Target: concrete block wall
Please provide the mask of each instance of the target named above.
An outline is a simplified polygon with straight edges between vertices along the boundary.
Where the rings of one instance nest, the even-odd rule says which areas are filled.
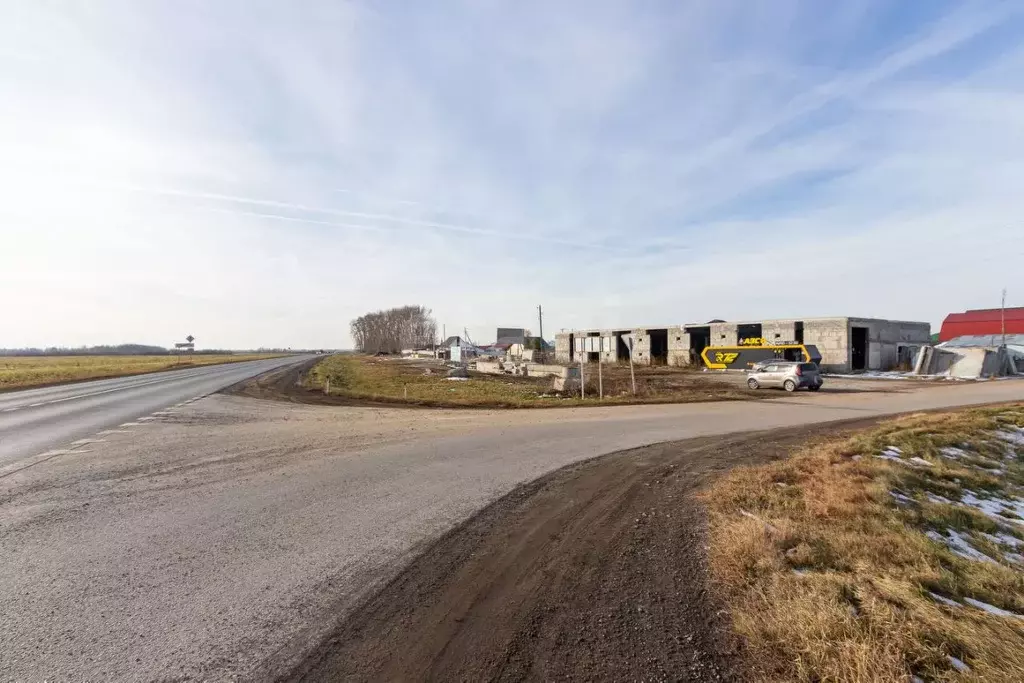
[[[816,346],[822,356],[822,368],[829,372],[850,372],[852,364],[852,327],[866,327],[868,331],[868,370],[891,370],[898,362],[899,346],[926,345],[930,340],[930,325],[926,323],[891,321],[876,319],[838,317],[834,318],[804,319],[804,343]],[[649,329],[668,329],[668,364],[676,366],[689,364],[690,338],[682,326],[670,326],[666,328],[644,328],[631,330],[635,340],[632,357],[634,364],[647,365],[651,364]],[[770,342],[795,340],[797,319],[762,321],[762,336]],[[710,324],[710,345],[715,346],[734,346],[738,344],[738,322]],[[608,349],[601,351],[602,362],[611,363],[617,362],[616,334],[623,328],[574,331],[575,337],[584,337],[596,332],[601,337],[613,340]],[[555,335],[555,361],[562,364],[570,363],[570,332]],[[571,362],[579,363],[579,356]]]
[[[667,363],[671,366],[683,366],[690,364],[690,339],[689,334],[684,331],[682,326],[674,326],[668,328],[668,354]]]
[[[791,341],[795,341],[796,335],[796,328],[795,321],[783,321],[767,321],[762,324],[762,337],[770,342]]]
[[[734,346],[738,344],[738,327],[737,323],[714,323],[710,325],[710,346]]]
[[[650,338],[645,329],[635,329],[631,331],[634,336],[634,344],[632,354],[632,362],[636,365],[651,365],[650,348]]]
[[[852,339],[852,327],[863,327],[868,329],[868,370],[891,370],[897,367],[899,360],[899,347],[930,344],[930,324],[922,323],[860,318],[849,318],[850,339]]]
[[[849,342],[850,336],[848,318],[833,318],[831,319],[807,320],[804,324],[804,344],[816,345],[822,357],[821,368],[827,372],[849,372],[851,360]]]
[[[555,362],[565,365],[571,363],[576,364],[580,362],[579,354],[570,354],[570,334],[575,339],[586,338],[598,331],[598,336],[601,340],[601,363],[618,363],[617,348],[618,333],[623,331],[620,327],[615,330],[581,330],[555,334]],[[635,341],[632,355],[634,364],[650,364],[649,351],[650,340],[644,329],[635,329],[627,331],[634,335]],[[588,357],[585,353],[582,359],[585,364],[589,362]]]
[[[565,365],[570,364],[570,333],[559,333],[555,335],[555,362]]]

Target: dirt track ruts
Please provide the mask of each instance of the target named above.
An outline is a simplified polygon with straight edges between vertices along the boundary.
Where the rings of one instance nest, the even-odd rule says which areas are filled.
[[[741,658],[706,576],[706,513],[693,495],[720,473],[736,466],[778,458],[822,432],[818,427],[701,438],[628,450],[567,467],[518,488],[439,540],[381,591],[348,616],[286,681],[492,680],[736,680],[741,678]],[[878,421],[871,418],[828,428],[829,435],[864,427]]]

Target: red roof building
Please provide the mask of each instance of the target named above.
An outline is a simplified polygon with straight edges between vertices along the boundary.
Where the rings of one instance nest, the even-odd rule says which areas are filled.
[[[948,341],[957,337],[968,335],[995,335],[1003,333],[1001,309],[993,309],[973,310],[960,313],[949,314],[942,323],[939,336],[939,342]],[[1010,334],[1024,334],[1024,308],[1005,308],[1005,333]]]

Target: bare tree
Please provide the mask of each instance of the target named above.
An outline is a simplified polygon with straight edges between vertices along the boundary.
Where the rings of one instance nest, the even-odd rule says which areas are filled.
[[[436,339],[437,326],[430,309],[420,306],[405,306],[365,314],[351,321],[351,333],[357,350],[369,353],[397,353],[406,348],[426,348],[432,346]]]

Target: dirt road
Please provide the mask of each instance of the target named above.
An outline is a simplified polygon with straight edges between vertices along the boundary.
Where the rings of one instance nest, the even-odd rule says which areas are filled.
[[[892,394],[801,395],[772,401],[539,411],[459,411],[301,405],[216,395],[124,425],[64,454],[0,479],[0,605],[0,671],[9,679],[188,680],[287,676],[336,630],[346,617],[442,535],[516,487],[565,466],[602,454],[663,441],[819,423],[916,409],[1024,398],[1024,383],[1008,381]],[[620,509],[632,511],[629,487],[642,486],[642,472],[631,479]],[[545,627],[568,633],[569,621]],[[704,661],[706,667],[717,667],[713,652]],[[697,537],[680,536],[679,543],[698,543]],[[600,514],[615,514],[613,501]]]

